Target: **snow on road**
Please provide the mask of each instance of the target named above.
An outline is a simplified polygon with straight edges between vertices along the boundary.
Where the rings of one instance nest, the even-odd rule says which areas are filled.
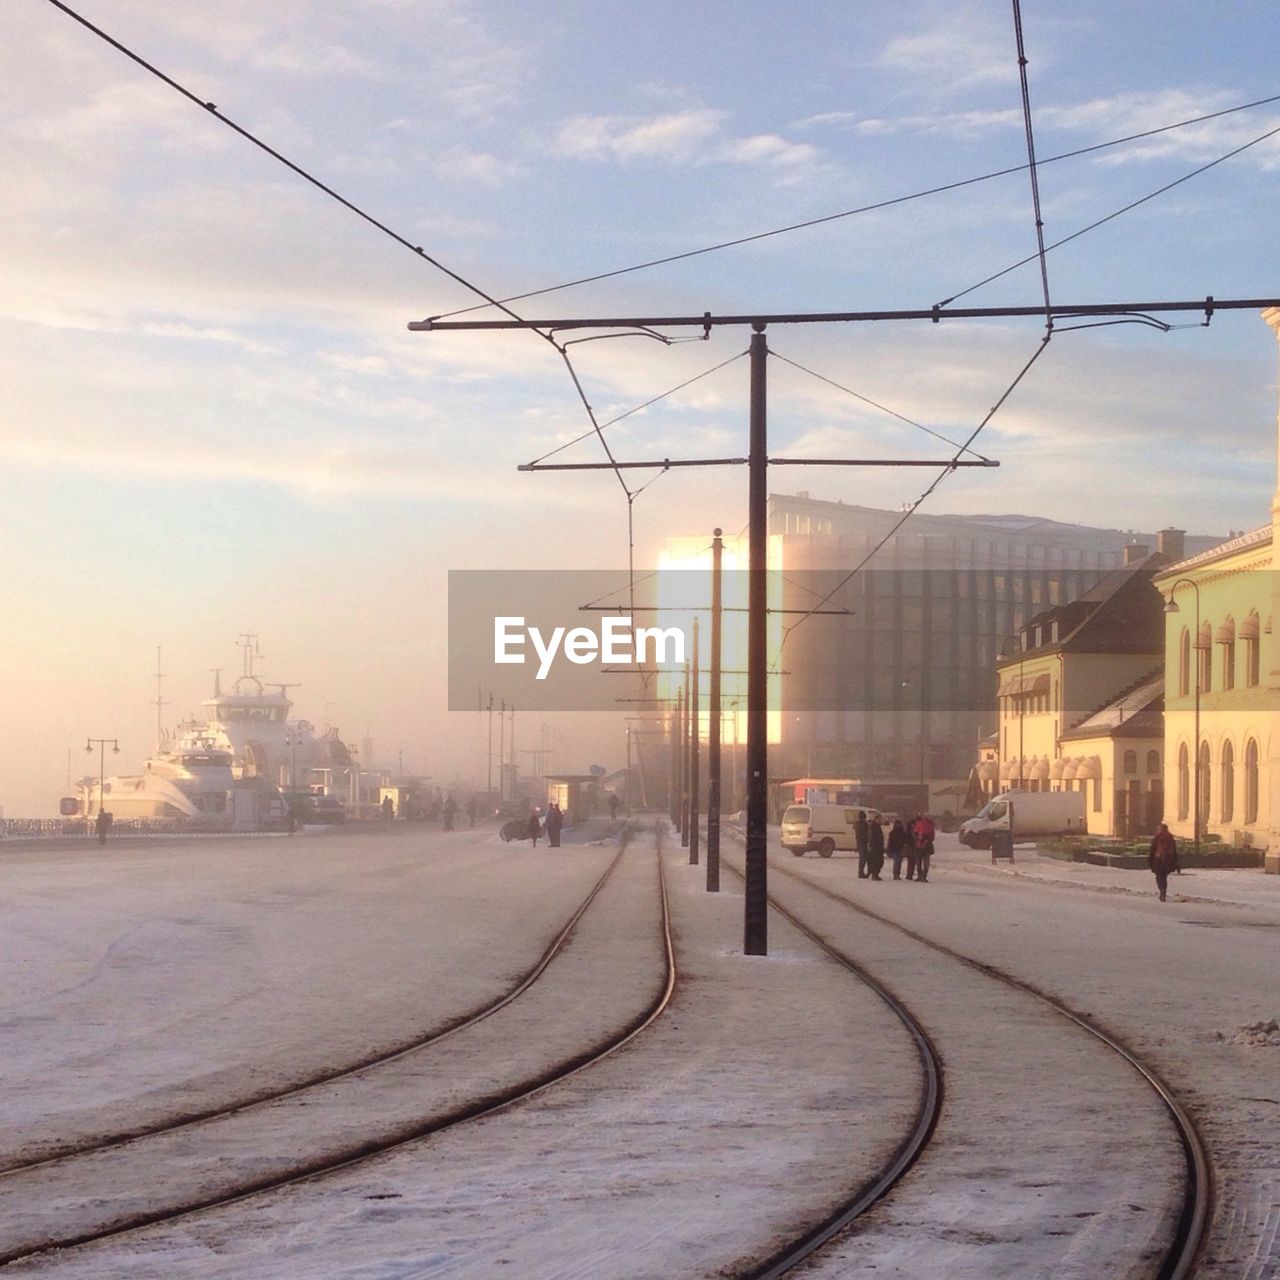
[[[628,1277],[728,1274],[818,1218],[863,1182],[903,1136],[918,1098],[919,1066],[905,1031],[880,1001],[774,916],[769,958],[741,956],[741,887],[728,873],[717,896],[674,848],[667,853],[682,981],[672,1009],[633,1046],[533,1101],[334,1176],[114,1241],[13,1265],[15,1276],[396,1278],[445,1276]],[[39,1149],[52,1140],[112,1129],[289,1078],[439,1023],[490,998],[533,959],[612,856],[611,849],[530,850],[477,835],[397,832],[278,841],[223,841],[98,853],[0,853],[6,1153]],[[946,1121],[916,1171],[814,1270],[832,1276],[875,1262],[879,1276],[1088,1274],[1100,1244],[1134,1260],[1157,1233],[1173,1187],[1168,1130],[1132,1074],[1008,997],[848,913],[827,922],[923,1012],[948,1060]],[[1216,1163],[1220,1201],[1200,1276],[1269,1280],[1279,1274],[1280,1165],[1274,1140],[1280,1097],[1280,1048],[1239,1031],[1279,1014],[1273,917],[1263,908],[1100,893],[964,868],[960,850],[943,846],[929,885],[858,882],[847,858],[793,864],[892,918],[1059,994],[1140,1049],[1179,1091],[1203,1126]],[[646,963],[641,944],[615,935],[586,944],[572,959],[594,975],[582,999]],[[565,1011],[545,1010],[477,1052],[494,1063],[553,1044]],[[617,945],[635,951],[635,965],[604,963]],[[1096,1141],[1094,1167],[1076,1183],[1080,1162]],[[635,889],[634,912],[649,911],[648,890]]]

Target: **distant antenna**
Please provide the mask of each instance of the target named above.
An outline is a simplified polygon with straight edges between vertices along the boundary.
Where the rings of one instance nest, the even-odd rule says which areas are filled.
[[[164,676],[161,665],[161,647],[157,646],[156,650],[157,658],[156,676],[157,686],[157,696],[154,704],[156,708],[156,749],[160,749],[165,737],[162,726],[162,708],[167,704],[162,695],[162,683]]]
[[[213,697],[216,698],[221,697],[220,676],[222,668],[215,669],[210,669],[215,676]]]
[[[243,676],[248,678],[257,679],[254,669],[254,660],[263,658],[258,645],[259,636],[255,633],[241,633],[237,645],[243,649]]]

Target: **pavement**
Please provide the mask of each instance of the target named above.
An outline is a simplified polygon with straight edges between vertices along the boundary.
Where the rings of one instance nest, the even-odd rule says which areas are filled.
[[[1017,844],[1014,864],[1002,861],[993,866],[988,851],[968,849],[953,835],[943,835],[938,838],[936,862],[939,866],[984,876],[1009,878],[1104,893],[1156,897],[1154,878],[1148,870],[1132,870],[1065,861],[1037,854],[1034,844]],[[1168,900],[1175,902],[1208,902],[1280,913],[1280,876],[1266,874],[1260,869],[1192,868],[1170,877]]]

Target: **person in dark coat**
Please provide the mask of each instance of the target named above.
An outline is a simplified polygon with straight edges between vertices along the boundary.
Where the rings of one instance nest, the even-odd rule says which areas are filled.
[[[478,812],[478,805],[474,795],[468,799],[465,810],[468,819],[469,827],[474,828]]]
[[[620,807],[620,802],[616,793],[611,793],[609,799],[609,807],[611,819],[616,821]]]
[[[97,837],[99,845],[105,845],[113,820],[113,814],[100,808],[95,823]]]
[[[916,882],[927,882],[931,859],[933,854],[936,829],[931,819],[925,814],[920,814],[913,825],[912,833],[916,854]],[[909,868],[908,878],[911,878]]]
[[[564,821],[564,815],[558,804],[553,802],[548,808],[545,823],[545,831],[550,847],[560,847],[560,837]]]
[[[449,831],[454,830],[454,824],[458,807],[452,794],[449,794],[443,806],[443,820],[444,830]]]
[[[926,813],[922,813],[915,821],[915,880],[923,884],[929,877],[929,863],[933,858],[933,837],[937,830],[933,825],[933,819]]]
[[[895,819],[888,836],[887,847],[889,857],[892,863],[894,879],[900,879],[902,862],[908,846],[908,834],[901,819]]]
[[[868,848],[869,826],[865,812],[859,809],[854,826],[854,833],[855,847],[858,857],[858,878],[868,878]]]
[[[868,825],[868,839],[867,862],[870,878],[877,881],[881,879],[880,873],[884,864],[885,852],[884,832],[877,814]]]
[[[1176,841],[1165,823],[1161,823],[1156,834],[1151,841],[1148,860],[1150,868],[1155,876],[1160,902],[1166,901],[1168,876],[1172,872],[1178,870],[1178,857]]]
[[[528,836],[531,839],[533,847],[537,848],[537,842],[539,837],[542,833],[542,826],[540,822],[538,813],[535,809],[530,815],[526,828]]]

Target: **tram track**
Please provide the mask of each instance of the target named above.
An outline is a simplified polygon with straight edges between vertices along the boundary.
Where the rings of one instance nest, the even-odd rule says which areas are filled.
[[[420,1115],[397,1123],[377,1137],[307,1154],[266,1175],[243,1178],[202,1194],[173,1197],[167,1204],[119,1212],[91,1204],[86,1212],[98,1214],[98,1221],[6,1239],[0,1245],[0,1266],[58,1249],[76,1248],[229,1206],[262,1194],[328,1176],[531,1099],[606,1058],[634,1040],[664,1011],[674,994],[677,976],[671,919],[660,838],[655,831],[661,976],[648,1000],[619,1026],[583,1047],[559,1053],[551,1065],[529,1073],[505,1087],[490,1089],[467,1097],[428,1116]],[[43,1196],[42,1178],[62,1174],[71,1178],[89,1162],[110,1161],[131,1150],[149,1151],[155,1142],[199,1127],[216,1134],[217,1126],[280,1102],[307,1105],[308,1095],[336,1083],[381,1072],[431,1050],[447,1038],[478,1026],[534,989],[556,958],[562,955],[635,841],[623,838],[616,856],[539,960],[507,993],[466,1018],[419,1042],[261,1098],[162,1127],[5,1170],[0,1176],[8,1202],[26,1193],[31,1199]]]
[[[307,1091],[418,1052],[483,1021],[516,1000],[541,976],[567,943],[577,925],[615,871],[625,849],[623,845],[532,966],[525,970],[503,994],[470,1011],[460,1013],[429,1032],[417,1034],[386,1048],[275,1088],[259,1091],[226,1104],[191,1111],[173,1119],[133,1127],[94,1141],[60,1146],[39,1157],[0,1163],[0,1188],[9,1176],[133,1143],[141,1139],[174,1132],[228,1116],[240,1114],[276,1101],[300,1095]]]
[[[1158,1098],[1176,1134],[1184,1162],[1182,1199],[1172,1234],[1152,1274],[1154,1280],[1183,1280],[1192,1275],[1209,1223],[1213,1192],[1211,1165],[1205,1144],[1191,1115],[1159,1073],[1117,1035],[1033,983],[933,939],[818,882],[773,857],[770,869],[816,894],[891,929],[926,948],[1029,997],[1107,1047],[1137,1073]],[[744,1273],[744,1280],[779,1276],[816,1253],[843,1228],[825,1229],[825,1223],[807,1233],[763,1268]],[[825,941],[770,895],[770,904],[825,948]],[[872,1199],[855,1211],[852,1201],[841,1213],[847,1226],[873,1203]],[[892,1189],[887,1185],[876,1200]],[[741,842],[741,832],[730,831]]]

